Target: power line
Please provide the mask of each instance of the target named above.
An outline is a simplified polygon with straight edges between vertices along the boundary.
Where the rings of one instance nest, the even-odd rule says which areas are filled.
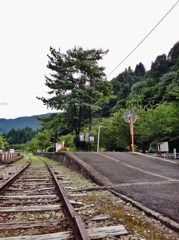
[[[139,43],[125,58],[121,61],[113,71],[109,73],[107,77],[113,73],[128,57],[141,45],[144,41],[157,27],[164,19],[172,10],[177,4],[178,4],[179,0],[173,5],[173,6],[162,18],[152,29]]]

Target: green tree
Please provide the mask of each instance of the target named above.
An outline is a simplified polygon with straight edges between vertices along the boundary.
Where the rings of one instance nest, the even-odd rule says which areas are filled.
[[[170,84],[166,85],[166,89],[165,93],[163,97],[164,100],[168,102],[178,102],[179,98],[179,70],[176,72],[170,72],[173,73],[173,76],[170,78],[171,82],[169,81],[167,82]]]
[[[175,44],[174,45],[169,52],[167,57],[169,62],[170,67],[176,66],[174,67],[175,71],[179,66],[179,41]]]
[[[144,76],[146,72],[144,65],[140,62],[140,63],[136,65],[135,70],[134,72],[135,76],[140,77]]]
[[[31,140],[38,132],[38,130],[32,130],[31,128],[27,127],[23,129],[16,129],[18,130],[12,129],[6,134],[5,135],[6,138],[8,143],[11,144],[18,144],[25,143]]]
[[[4,146],[5,140],[1,132],[0,134],[0,148]]]
[[[155,80],[157,82],[161,76],[169,71],[169,64],[166,54],[161,54],[163,55],[158,56],[155,61],[155,62],[152,63],[151,68],[151,74],[152,76]]]
[[[38,147],[39,145],[40,150],[45,150],[49,145],[50,147],[50,141],[51,131],[44,129],[46,130],[41,131],[43,132],[38,132],[37,137],[36,135],[37,142]]]
[[[50,139],[52,132],[53,131],[44,129],[43,131],[39,132],[38,133],[32,140],[27,143],[27,150],[30,151],[35,151],[40,150],[42,151],[47,150],[45,149],[51,145],[50,140]]]
[[[87,124],[89,125],[89,132],[91,131],[92,119],[92,115],[100,109],[100,105],[101,101],[108,101],[109,98],[112,92],[112,85],[107,81],[105,79],[104,67],[99,66],[98,63],[108,51],[98,50],[94,49],[88,50],[83,50],[81,47],[75,48],[66,52],[66,54],[61,53],[59,48],[58,52],[54,49],[50,48],[51,57],[50,55],[48,55],[49,61],[47,67],[53,72],[48,78],[46,75],[46,86],[51,89],[48,93],[53,96],[51,98],[47,99],[43,97],[37,97],[37,99],[41,100],[44,104],[51,108],[63,111],[63,116],[68,128],[73,129],[77,138],[80,133],[81,127]]]
[[[126,100],[131,92],[131,88],[135,81],[135,77],[131,67],[128,67],[128,69],[125,69],[125,71],[121,73],[115,78],[114,77],[111,81],[113,88],[113,94],[114,94],[110,100],[109,104],[103,106],[106,107],[104,108],[108,107],[110,113],[113,113],[117,111],[121,108],[125,108],[126,106]]]
[[[178,121],[179,113],[178,114],[179,107],[178,103],[160,103],[162,104],[158,104],[155,108],[147,108],[139,107],[135,109],[135,111],[137,115],[137,120],[135,123],[135,143],[140,150],[144,151],[149,149],[151,143],[152,144],[156,144],[160,142],[167,141],[177,148],[178,144],[179,137],[179,125]]]
[[[100,139],[100,148],[103,148],[108,151],[123,151],[130,150],[130,131],[129,124],[127,124],[124,120],[123,116],[125,111],[126,110],[122,109],[115,113],[114,113],[112,117],[104,119],[100,124],[100,125],[105,127],[106,128],[101,128]],[[95,139],[97,139],[97,130],[99,129],[96,129]]]
[[[54,133],[58,127],[59,128],[61,126],[66,126],[65,121],[64,123],[64,118],[63,113],[52,113],[49,117],[43,118],[36,117],[38,118],[36,119],[40,121],[40,125],[42,126],[42,130],[46,129],[47,130],[53,130]]]
[[[159,82],[158,87],[159,87],[158,90],[159,99],[163,100],[167,100],[170,101],[170,96],[169,89],[173,88],[173,90],[178,87],[178,85],[176,81],[175,82],[176,76],[176,72],[172,71],[174,72],[170,72],[162,75]],[[173,101],[173,98],[172,99]]]
[[[65,141],[65,146],[69,148],[71,152],[72,151],[75,151],[76,149],[74,143],[74,136],[72,134],[68,134],[64,136],[61,136],[60,140],[63,141]]]
[[[157,116],[154,116],[154,109],[148,108],[147,109],[139,105],[137,109],[135,109],[136,116],[137,114],[137,119],[134,125],[134,130],[135,144],[138,150],[142,150],[144,152],[149,149],[151,143],[154,143],[159,140],[157,138],[156,140],[156,135],[158,132],[159,127],[159,123],[157,122],[156,121]]]
[[[179,116],[179,106],[178,102],[174,102],[170,103],[163,103],[159,104],[154,108],[147,108],[140,105],[133,106],[133,111],[137,114],[137,119],[134,125],[134,136],[135,150],[141,150],[144,152],[149,149],[151,144],[157,145],[159,142],[168,141],[171,148],[178,148],[179,144],[179,124],[178,120]],[[131,150],[131,144],[130,125],[124,121],[123,115],[126,110],[122,109],[109,118],[103,120],[100,125],[108,127],[101,130],[100,145],[102,147],[108,151],[114,151],[112,150],[121,151]],[[97,140],[97,127],[96,129],[95,137]]]
[[[50,117],[44,118],[36,118],[39,120],[43,130],[49,130],[51,131],[50,142],[52,143],[56,143],[58,140],[59,136],[65,135],[70,133],[72,130],[68,128],[67,129],[67,125],[64,119],[64,114],[63,112],[61,113],[54,113],[49,116]]]
[[[33,137],[35,138],[30,139],[32,140],[27,143],[26,151],[35,152],[37,152],[37,150],[40,150],[39,142],[38,142],[37,138]]]

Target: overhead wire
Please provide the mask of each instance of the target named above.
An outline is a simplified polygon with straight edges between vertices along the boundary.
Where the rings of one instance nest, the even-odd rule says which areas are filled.
[[[172,31],[172,28],[173,30],[175,26],[176,28],[176,24],[176,23],[172,25],[174,26],[172,26],[168,29],[167,30],[164,34],[151,45],[150,46],[150,50],[148,49],[145,50],[140,56],[140,57],[138,56],[134,61],[133,59],[133,63],[137,63],[136,62],[139,58],[145,55],[146,57],[146,53],[148,56],[149,51],[151,53],[151,49],[154,49],[155,45],[161,40],[171,31]],[[179,22],[177,19],[177,24]]]
[[[178,4],[179,0],[169,9],[169,10],[162,18],[150,31],[137,45],[122,61],[117,65],[118,66],[114,68],[107,76],[107,77],[111,75],[126,59],[142,44],[145,40],[157,27],[165,18],[173,9],[177,4]]]

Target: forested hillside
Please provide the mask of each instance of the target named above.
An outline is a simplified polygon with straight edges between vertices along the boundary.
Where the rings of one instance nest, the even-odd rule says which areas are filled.
[[[127,126],[122,120],[124,111],[131,109],[137,113],[137,120],[135,124],[135,140],[136,148],[144,150],[148,150],[152,146],[156,147],[157,143],[168,140],[171,152],[173,148],[179,149],[179,42],[177,42],[171,49],[168,54],[164,54],[157,56],[155,60],[151,65],[151,69],[148,71],[145,70],[145,66],[141,63],[137,64],[134,70],[129,67],[123,72],[113,79],[111,81],[115,98],[110,99],[109,103],[103,105],[101,112],[101,116],[106,118],[103,124],[111,127],[112,130],[107,129],[104,134],[103,139],[103,145],[108,149],[125,150],[125,143],[128,142],[128,146],[130,146],[130,135],[128,130],[124,130]],[[114,124],[118,124],[118,128],[114,128]],[[115,137],[112,136],[120,136],[120,139]],[[110,116],[110,120],[106,119]]]
[[[134,124],[134,135],[135,151],[157,151],[157,145],[161,142],[168,142],[170,152],[175,148],[179,153],[179,42],[176,42],[169,52],[156,57],[155,61],[152,62],[150,70],[146,71],[144,64],[139,62],[133,70],[130,66],[117,76],[109,81],[105,80],[104,67],[98,66],[98,62],[108,52],[94,49],[85,51],[81,47],[70,50],[65,54],[50,47],[51,57],[50,54],[47,68],[53,72],[53,79],[46,77],[46,86],[50,88],[50,92],[55,95],[48,99],[36,97],[45,105],[62,111],[61,114],[52,114],[45,118],[40,117],[28,118],[29,124],[28,126],[25,118],[19,118],[14,126],[10,119],[7,126],[1,122],[6,119],[0,119],[1,129],[15,129],[29,127],[33,129],[37,129],[39,125],[43,128],[33,137],[34,132],[28,129],[25,132],[25,140],[32,139],[24,147],[28,147],[28,151],[36,151],[37,149],[54,150],[54,144],[57,140],[64,141],[67,147],[74,151],[81,150],[96,151],[98,143],[100,148],[109,151],[131,151],[131,141],[130,128],[129,124],[124,121],[124,114],[127,110],[131,110],[135,112],[137,116],[137,120]],[[11,136],[8,136],[8,143],[15,142],[15,138],[11,142]],[[94,142],[89,142],[90,136],[93,136]],[[21,136],[22,132],[20,130],[17,135]],[[99,127],[101,127],[100,135],[99,139]],[[15,136],[14,132],[10,132]]]
[[[167,102],[169,103],[178,101],[179,95],[179,42],[177,42],[171,49],[167,55],[165,54],[156,57],[155,61],[151,65],[151,69],[146,72],[145,67],[142,63],[138,63],[133,71],[130,66],[121,73],[116,77],[111,80],[113,86],[113,90],[115,97],[111,99],[109,103],[105,105],[102,109],[102,116],[108,116],[112,113],[117,111],[121,108],[125,108],[129,106],[134,106],[139,104],[146,107],[157,106],[157,104]]]
[[[38,130],[33,130],[32,128],[28,127],[21,129],[14,130],[16,129],[12,129],[6,134],[4,134],[4,136],[6,139],[6,143],[11,144],[23,144],[28,142],[29,141],[38,134]]]
[[[41,127],[39,120],[37,120],[37,117],[47,117],[51,114],[49,113],[45,114],[39,115],[38,116],[22,117],[17,118],[13,119],[8,119],[0,118],[0,132],[6,133],[10,131],[12,129],[16,130],[18,129],[22,129],[28,127],[34,130],[42,128]]]
[[[124,114],[127,110],[131,110],[135,112],[137,116],[137,120],[134,125],[135,145],[135,151],[156,151],[158,143],[167,141],[169,144],[169,150],[172,151],[175,147],[179,152],[179,53],[179,42],[176,42],[169,52],[156,57],[155,61],[151,65],[151,69],[147,71],[143,63],[139,62],[133,70],[129,65],[124,71],[107,83],[102,79],[104,75],[103,72],[104,68],[99,66],[97,61],[102,58],[104,54],[99,50],[91,50],[85,51],[81,48],[77,48],[67,51],[67,55],[62,54],[61,52],[51,48],[51,56],[49,55],[48,67],[53,73],[54,79],[46,78],[46,84],[56,96],[50,99],[38,98],[46,105],[61,109],[65,107],[65,111],[60,117],[57,126],[55,116],[47,122],[41,122],[46,130],[61,128],[62,126],[70,129],[71,135],[74,139],[76,149],[91,150],[96,150],[99,131],[99,126],[101,126],[100,139],[100,147],[108,151],[131,151],[131,141],[130,128],[129,124],[124,121]],[[79,137],[81,133],[85,136],[85,132],[94,137],[94,143],[91,143],[87,140],[81,141]],[[99,58],[98,54],[101,54]]]

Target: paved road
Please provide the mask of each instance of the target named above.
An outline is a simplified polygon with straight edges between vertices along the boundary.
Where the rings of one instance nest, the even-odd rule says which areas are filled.
[[[75,155],[93,168],[102,175],[106,177],[115,185],[113,188],[116,191],[129,197],[147,207],[168,217],[178,223],[179,223],[179,162],[158,158],[154,158],[144,155],[127,153],[119,152],[114,152],[92,153],[76,152]]]

